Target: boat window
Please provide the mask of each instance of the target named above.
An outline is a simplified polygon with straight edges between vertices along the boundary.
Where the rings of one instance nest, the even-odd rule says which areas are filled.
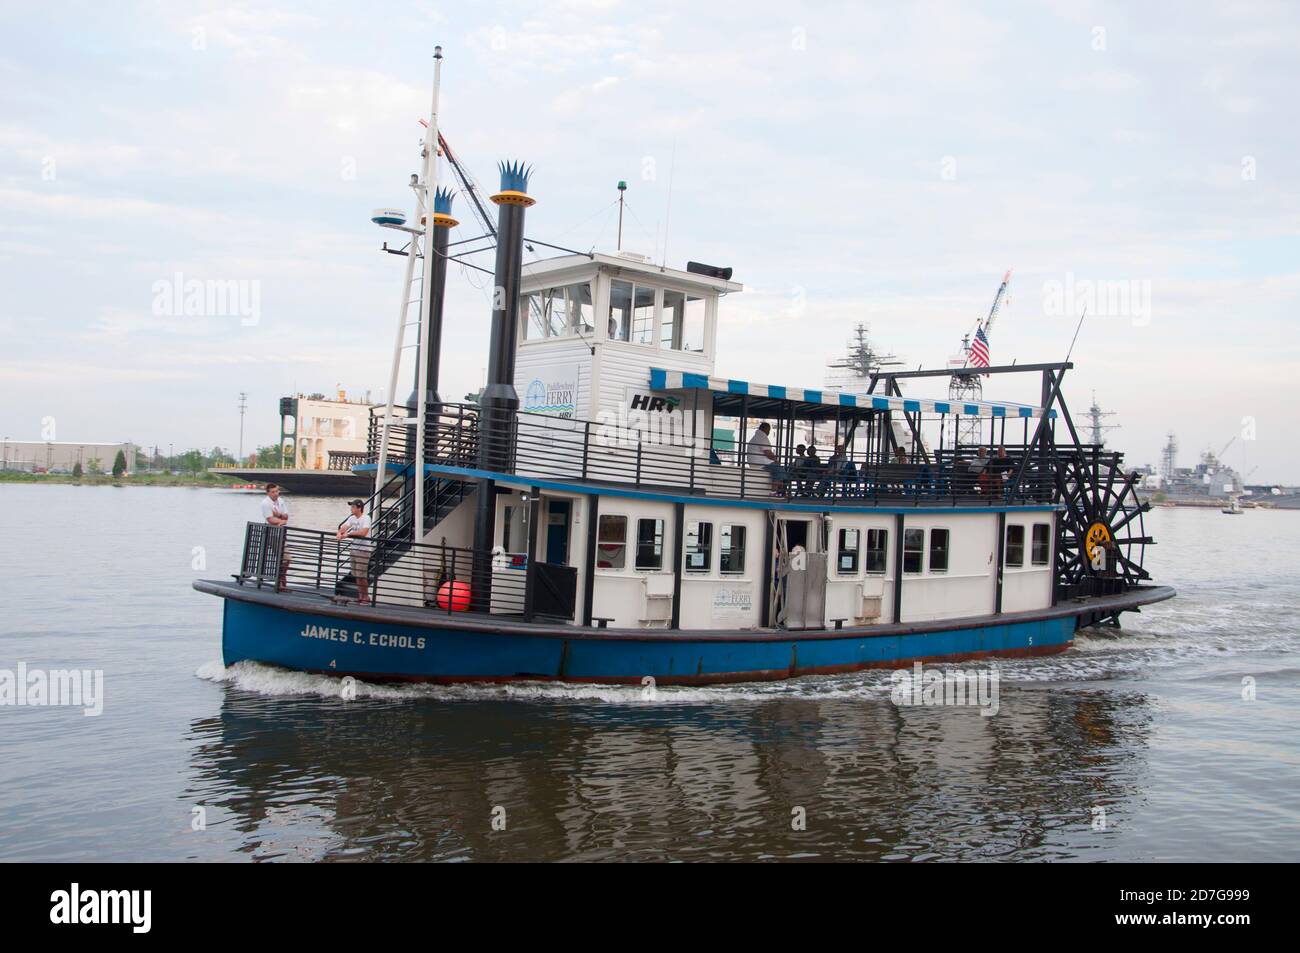
[[[611,280],[608,322],[608,335],[610,340],[629,341],[632,320],[631,315],[633,295],[633,286],[631,282],[619,280]]]
[[[664,533],[664,521],[660,519],[651,519],[643,518],[638,521],[637,546],[635,568],[639,570],[656,570],[662,568]]]
[[[1036,523],[1033,528],[1031,559],[1032,564],[1036,566],[1045,566],[1049,564],[1050,548],[1050,524]]]
[[[743,574],[745,567],[745,552],[746,530],[745,525],[722,524],[720,531],[720,558],[719,571],[723,574]]]
[[[903,569],[905,574],[918,574],[922,572],[924,543],[924,531],[920,529],[904,529],[904,548]]]
[[[686,295],[682,292],[666,289],[663,293],[663,303],[660,346],[665,349],[682,349],[681,337],[685,312]]]
[[[655,289],[638,285],[634,287],[632,310],[632,330],[631,339],[634,343],[645,344],[654,344],[653,336],[655,329]]]
[[[930,530],[930,543],[929,572],[946,572],[948,568],[949,540],[949,530],[935,528]]]
[[[619,515],[600,515],[598,523],[597,558],[597,568],[620,569],[624,568],[627,537],[627,517]]]
[[[565,333],[589,336],[594,333],[594,320],[590,283],[583,282],[569,285],[562,289],[564,294],[566,314]]]
[[[691,521],[686,524],[685,547],[685,567],[686,572],[701,573],[708,572],[711,566],[712,524],[708,522]]]
[[[589,335],[594,332],[590,283],[582,283],[545,289],[521,296],[521,321],[524,340],[528,341],[579,334]]]
[[[859,564],[860,542],[861,531],[856,529],[843,528],[839,530],[837,572],[843,575],[852,575],[857,573]]]
[[[1006,530],[1006,547],[1004,563],[1006,567],[1020,567],[1024,564],[1025,530],[1024,525],[1007,525]]]
[[[681,342],[681,349],[688,351],[700,352],[704,351],[705,325],[705,311],[706,303],[704,299],[700,297],[687,295],[685,311],[682,321]]]
[[[541,340],[545,338],[547,321],[543,299],[543,293],[539,291],[530,293],[522,296],[520,304],[520,322],[522,326],[522,336],[525,341]]]
[[[868,529],[867,534],[866,571],[870,573],[882,573],[886,572],[887,560],[888,531],[883,529]]]

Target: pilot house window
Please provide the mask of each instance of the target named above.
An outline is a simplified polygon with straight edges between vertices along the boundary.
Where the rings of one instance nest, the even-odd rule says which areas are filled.
[[[610,284],[608,327],[608,337],[613,340],[645,344],[654,344],[656,289],[621,280],[612,280]]]
[[[593,309],[590,283],[583,282],[566,286],[544,289],[524,295],[521,301],[521,316],[523,340],[530,341],[575,335],[588,336],[594,334]]]

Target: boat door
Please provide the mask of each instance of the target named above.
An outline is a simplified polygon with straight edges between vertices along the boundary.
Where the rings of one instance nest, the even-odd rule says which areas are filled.
[[[573,500],[543,496],[542,504],[543,514],[541,522],[544,533],[538,541],[538,560],[529,564],[529,600],[525,608],[525,618],[547,618],[561,620],[573,620],[576,612],[577,572],[570,559],[570,540],[573,518]]]
[[[547,508],[545,551],[545,562],[555,565],[569,565],[569,544],[572,504],[572,500],[551,498],[546,500]]]
[[[772,577],[771,616],[767,624],[788,629],[824,628],[826,588],[826,556],[822,542],[822,520],[820,516],[789,518],[774,515],[774,571]]]

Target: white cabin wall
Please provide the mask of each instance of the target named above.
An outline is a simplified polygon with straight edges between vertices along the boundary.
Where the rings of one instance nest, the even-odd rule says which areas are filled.
[[[766,511],[749,508],[687,505],[683,528],[688,532],[692,521],[712,523],[712,544],[707,572],[686,571],[685,556],[682,575],[680,625],[681,629],[753,628],[761,625],[764,561],[771,554],[765,554]],[[721,530],[724,525],[745,526],[745,560],[742,574],[725,574],[720,573]]]
[[[997,513],[992,513],[906,514],[903,529],[924,529],[925,539],[921,573],[903,575],[901,622],[947,619],[993,613],[996,599],[996,580],[994,570],[997,542]],[[929,568],[931,528],[949,529],[949,559],[947,572],[931,572]]]
[[[598,546],[598,564],[594,571],[593,617],[610,619],[609,625],[617,627],[640,627],[645,625],[649,613],[648,593],[667,590],[670,600],[673,584],[673,564],[676,545],[674,534],[674,508],[672,504],[618,497],[605,497],[601,499],[599,516],[625,516],[627,520],[627,546],[623,569],[603,568],[599,567],[600,551]],[[635,565],[637,521],[641,518],[663,519],[664,523],[664,549],[661,568],[657,570],[636,570]],[[668,623],[656,620],[653,627],[664,628]],[[660,598],[655,604],[663,604]]]
[[[612,413],[616,422],[627,400],[628,387],[649,392],[650,371],[652,367],[706,374],[712,373],[713,361],[703,353],[680,351],[624,342],[613,341],[597,345],[597,357],[599,364],[599,388],[593,410],[593,419],[597,419],[603,410]]]
[[[461,500],[459,504],[429,531],[424,536],[423,543],[427,545],[439,545],[444,543],[450,547],[470,548],[472,544],[475,509],[475,494],[470,494]]]
[[[1009,512],[1007,516],[1007,526],[1020,525],[1024,527],[1026,541],[1023,567],[1004,566],[1002,607],[1004,612],[1012,612],[1044,608],[1051,605],[1055,535],[1054,514],[1049,512],[1028,513],[1020,514]],[[1034,524],[1046,524],[1049,528],[1049,542],[1048,565],[1035,567],[1032,562],[1032,548],[1033,528]]]
[[[514,385],[520,401],[520,410],[527,410],[527,389],[534,379],[546,380],[548,368],[578,367],[577,392],[573,417],[587,418],[586,410],[592,403],[593,355],[587,342],[577,337],[564,337],[519,343],[516,359]]]
[[[845,619],[844,625],[888,623],[892,620],[895,576],[894,549],[895,520],[893,514],[866,514],[832,513],[829,520],[825,625],[833,628],[833,620]],[[856,529],[860,531],[860,545],[858,567],[853,573],[839,573],[840,554],[839,538],[841,529]],[[867,572],[866,567],[867,530],[884,530],[887,534],[884,572]],[[870,605],[864,600],[879,598],[879,615],[873,615],[866,611]]]

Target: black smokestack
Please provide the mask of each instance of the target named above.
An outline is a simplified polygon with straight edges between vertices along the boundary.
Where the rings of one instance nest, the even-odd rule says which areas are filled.
[[[478,463],[480,469],[496,472],[512,472],[511,437],[519,400],[513,384],[519,327],[519,315],[525,210],[535,202],[526,192],[531,171],[521,163],[501,163],[501,191],[491,198],[499,207],[497,247],[487,382],[480,398]],[[477,490],[472,597],[476,609],[486,611],[490,599],[491,551],[495,536],[495,482],[489,479],[480,479]]]

